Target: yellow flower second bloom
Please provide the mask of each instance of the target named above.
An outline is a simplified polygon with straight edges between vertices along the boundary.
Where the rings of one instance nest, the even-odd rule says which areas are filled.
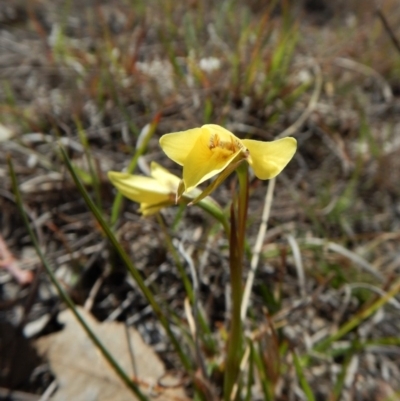
[[[126,197],[131,200],[140,203],[140,212],[145,216],[157,213],[161,209],[175,204],[175,195],[179,185],[180,179],[155,162],[151,162],[151,177],[142,176],[119,172],[109,171],[108,176],[113,185]]]

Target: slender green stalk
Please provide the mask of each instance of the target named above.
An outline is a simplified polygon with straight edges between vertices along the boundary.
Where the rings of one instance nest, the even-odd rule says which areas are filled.
[[[268,379],[266,370],[265,365],[262,360],[262,354],[257,347],[250,339],[249,344],[251,348],[251,356],[254,361],[254,366],[259,377],[260,383],[264,397],[264,401],[271,401],[274,399],[271,395],[271,387]]]
[[[315,401],[315,397],[311,388],[305,377],[301,363],[300,359],[296,353],[297,352],[293,352],[292,354],[293,356],[293,360],[298,379],[299,379],[300,385],[308,401]]]
[[[253,392],[252,391],[253,385],[255,380],[254,376],[255,368],[256,368],[254,358],[254,351],[252,345],[250,344],[249,366],[248,370],[246,388],[246,394],[244,400],[245,401],[251,401]]]
[[[79,136],[82,144],[88,165],[92,183],[94,190],[96,202],[98,207],[102,210],[102,199],[100,191],[100,181],[97,173],[95,167],[95,162],[90,151],[90,148],[86,133],[78,117],[74,117],[74,121],[76,125]]]
[[[238,376],[239,372],[241,355],[242,325],[240,317],[241,300],[242,296],[242,264],[240,246],[238,238],[238,228],[236,225],[234,206],[232,204],[231,213],[230,255],[230,270],[231,292],[231,298],[232,306],[230,328],[227,353],[225,364],[224,387],[224,400],[229,401],[232,390]]]
[[[231,208],[230,252],[230,270],[232,310],[231,322],[227,354],[225,365],[224,388],[224,400],[229,401],[231,398],[231,393],[234,385],[238,378],[242,351],[242,331],[241,312],[242,290],[242,268],[244,253],[245,232],[248,206],[248,168],[247,164],[241,164],[237,169],[239,184],[239,195],[237,199],[237,218],[233,204]]]
[[[157,221],[163,233],[165,243],[174,260],[175,264],[176,265],[187,295],[191,304],[193,304],[194,298],[193,289],[189,278],[187,275],[184,267],[180,260],[179,256],[171,240],[171,238],[168,232],[164,222],[162,218],[158,212],[157,216]]]
[[[109,352],[107,349],[88,325],[77,310],[75,305],[67,293],[59,283],[51,268],[42,252],[38,241],[32,229],[23,205],[22,197],[20,193],[14,168],[10,156],[8,159],[8,163],[12,184],[13,191],[15,195],[17,205],[27,230],[37,253],[60,297],[68,306],[89,337],[128,388],[132,391],[139,400],[143,401],[147,401],[148,399],[140,390],[137,385],[133,382]]]
[[[342,399],[343,391],[345,387],[346,376],[347,376],[349,366],[352,359],[358,348],[359,348],[357,343],[358,339],[353,342],[353,343],[350,349],[345,353],[341,371],[338,376],[331,392],[329,399],[331,401],[336,401]]]
[[[199,324],[201,329],[201,334],[206,345],[208,349],[212,349],[214,351],[216,347],[216,344],[212,336],[211,330],[202,312],[197,308],[196,293],[196,289],[194,285],[192,285],[183,265],[180,260],[179,256],[172,242],[164,222],[160,214],[157,214],[157,220],[163,232],[166,245],[173,258],[179,272],[181,278],[183,282],[184,288],[190,303],[196,311],[195,318]]]
[[[68,169],[78,189],[85,201],[87,205],[95,217],[106,235],[125,264],[134,279],[152,308],[156,316],[159,320],[166,332],[187,371],[191,371],[191,364],[187,355],[184,351],[180,343],[172,331],[168,320],[162,311],[154,296],[150,290],[146,285],[141,275],[115,236],[112,230],[103,217],[101,213],[93,202],[86,190],[80,181],[64,149],[61,147],[61,152]]]
[[[134,155],[127,169],[127,173],[131,174],[135,169],[140,156],[144,153],[150,140],[154,133],[157,127],[160,117],[158,114],[153,120],[148,127],[146,132],[144,134],[143,138]],[[119,191],[115,198],[112,206],[111,219],[111,225],[115,225],[121,210],[123,198],[123,196]]]
[[[244,254],[244,249],[246,229],[247,218],[248,206],[249,193],[248,174],[248,163],[243,163],[238,166],[237,172],[239,181],[239,187],[238,210],[238,220],[239,218],[238,231],[240,248],[242,253],[241,258]]]
[[[215,203],[210,200],[206,198],[206,199],[201,200],[197,205],[212,216],[213,217],[221,224],[228,238],[229,238],[230,234],[230,231],[228,221],[225,214],[222,209],[215,204]]]

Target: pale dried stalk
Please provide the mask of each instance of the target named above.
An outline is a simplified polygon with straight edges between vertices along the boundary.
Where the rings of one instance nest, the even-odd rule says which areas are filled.
[[[259,260],[262,246],[266,232],[267,228],[267,224],[269,217],[271,209],[275,184],[276,179],[274,178],[269,181],[269,183],[264,203],[264,206],[261,223],[258,234],[251,261],[250,268],[242,300],[241,316],[242,322],[246,317],[247,311],[249,304],[250,295],[251,293],[255,275]]]
[[[314,110],[318,102],[320,95],[322,87],[323,80],[320,66],[315,62],[312,58],[311,61],[315,76],[315,85],[314,90],[311,96],[311,98],[307,107],[295,123],[290,126],[279,135],[278,135],[276,139],[282,138],[296,134],[301,127],[309,117]]]

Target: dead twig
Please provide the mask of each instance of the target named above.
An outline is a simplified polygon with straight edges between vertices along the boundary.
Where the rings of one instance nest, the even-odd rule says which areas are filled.
[[[265,199],[264,203],[264,207],[262,216],[261,223],[258,234],[251,261],[250,269],[246,283],[245,288],[243,295],[241,310],[241,318],[243,321],[246,317],[248,306],[253,284],[256,271],[258,264],[263,243],[267,228],[267,225],[271,209],[276,178],[270,180]]]
[[[295,265],[297,272],[298,278],[301,297],[304,298],[306,297],[306,293],[305,276],[302,260],[301,255],[300,248],[296,240],[293,235],[289,235],[288,234],[287,239],[292,250]]]

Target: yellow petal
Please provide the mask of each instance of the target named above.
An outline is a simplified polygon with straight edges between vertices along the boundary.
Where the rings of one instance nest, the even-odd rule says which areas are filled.
[[[240,152],[242,148],[241,141],[228,131],[219,126],[207,125],[202,127],[202,131],[193,147],[192,151],[188,154],[183,167],[183,179],[185,183],[186,191],[189,191],[201,183],[222,171]]]
[[[136,202],[142,203],[157,204],[171,199],[170,196],[171,192],[168,186],[164,185],[153,178],[141,176],[137,176],[124,173],[110,171],[108,173],[108,177],[114,186],[126,197]]]
[[[178,164],[183,165],[188,155],[192,150],[197,140],[202,133],[203,132],[203,128],[195,128],[190,130],[173,133],[166,134],[161,137],[159,142],[161,147],[168,157]]]
[[[150,168],[151,170],[151,176],[155,179],[160,183],[162,183],[164,186],[169,188],[171,193],[175,193],[179,185],[180,180],[181,179],[171,173],[166,169],[157,163],[153,161]]]
[[[242,143],[248,148],[250,155],[248,160],[253,169],[255,174],[258,178],[263,180],[272,178],[279,174],[292,158],[296,151],[297,145],[296,139],[289,137],[270,142],[265,142],[253,140],[242,140]]]
[[[157,204],[153,204],[141,203],[140,206],[139,210],[143,216],[147,216],[152,215],[158,212],[162,209],[166,207],[171,206],[172,203],[169,201],[165,201],[167,202],[162,202]]]

